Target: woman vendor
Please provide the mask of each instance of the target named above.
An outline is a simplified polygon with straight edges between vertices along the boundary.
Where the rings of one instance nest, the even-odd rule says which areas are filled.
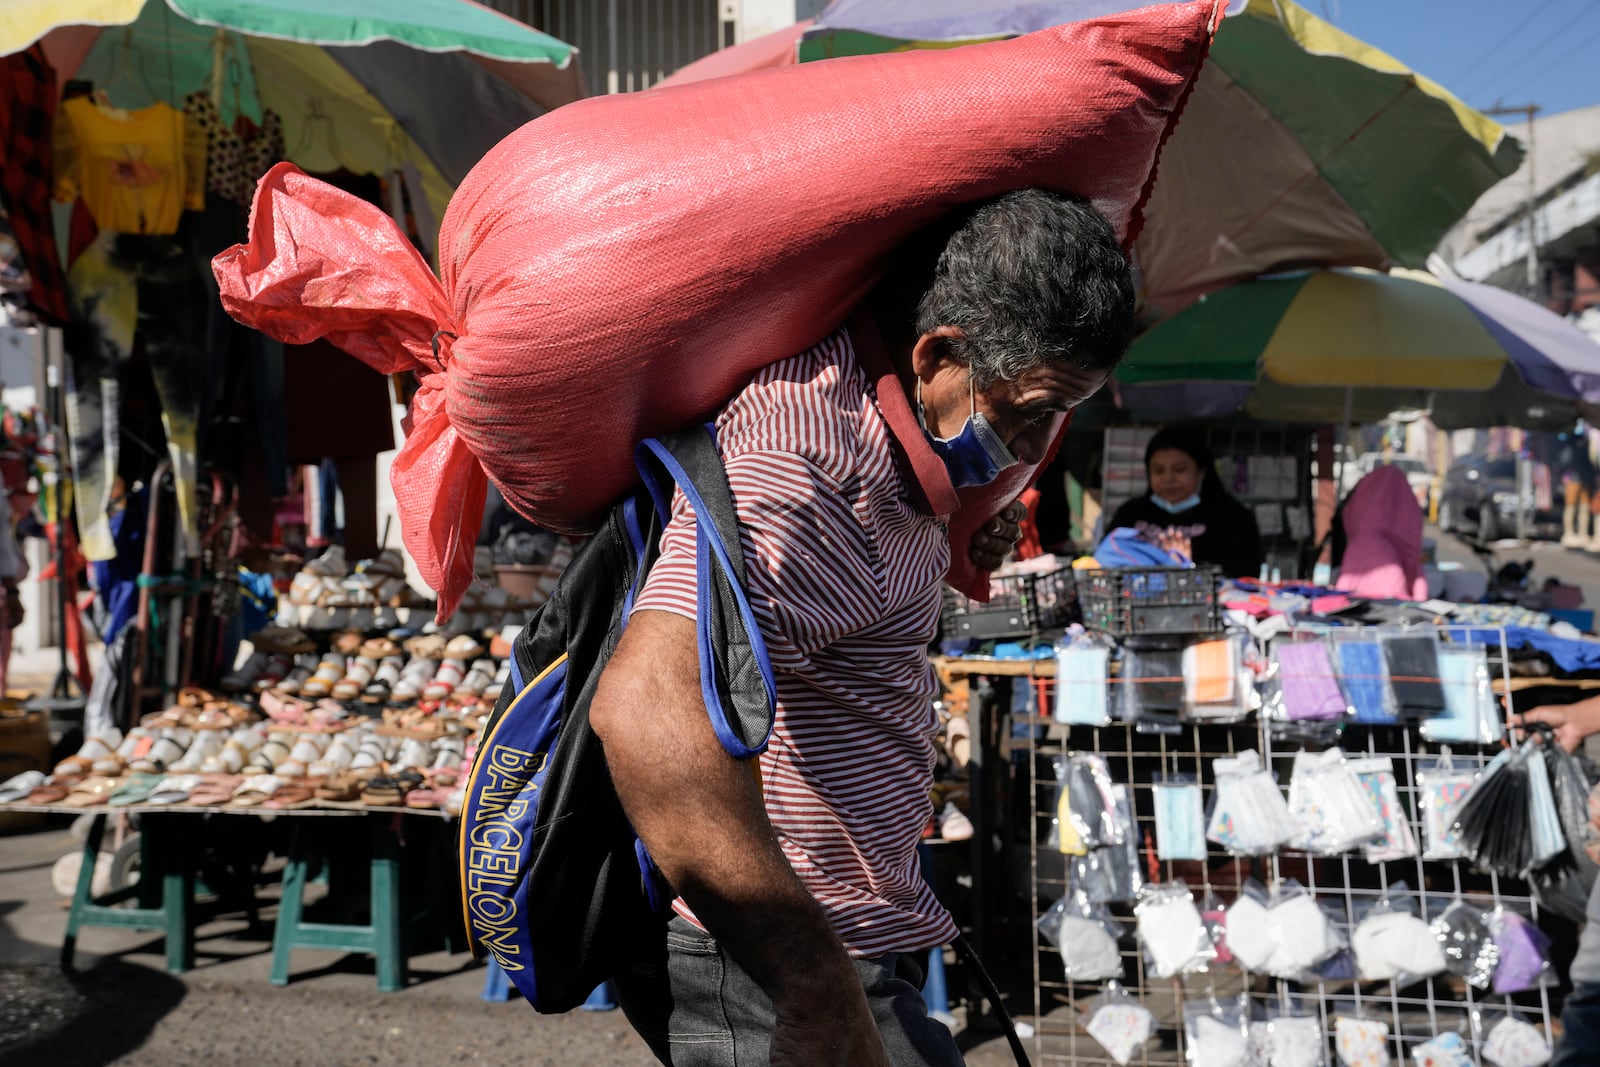
[[[1224,488],[1203,435],[1187,427],[1166,427],[1157,432],[1147,444],[1145,460],[1149,492],[1121,505],[1107,524],[1106,533],[1119,528],[1137,528],[1151,541],[1198,564],[1217,564],[1226,577],[1252,577],[1258,574],[1264,557],[1254,516]]]

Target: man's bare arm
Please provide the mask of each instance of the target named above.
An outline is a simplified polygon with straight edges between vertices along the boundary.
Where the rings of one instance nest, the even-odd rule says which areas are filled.
[[[616,789],[632,824],[660,869],[709,931],[773,1001],[778,1020],[773,1040],[771,1063],[888,1064],[856,970],[822,910],[796,876],[779,845],[749,767],[729,757],[716,738],[702,700],[694,623],[672,613],[642,610],[635,615],[599,683],[590,713],[592,726],[602,740]]]

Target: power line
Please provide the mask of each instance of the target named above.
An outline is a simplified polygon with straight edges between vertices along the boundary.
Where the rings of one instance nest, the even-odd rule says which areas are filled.
[[[1573,47],[1556,58],[1544,64],[1541,70],[1541,74],[1554,69],[1584,51],[1600,39],[1600,31],[1585,38]],[[1524,82],[1517,85],[1527,84]]]
[[[1491,58],[1512,39],[1555,2],[1555,0],[1546,0],[1529,13],[1513,28],[1507,33],[1501,36],[1486,52],[1471,63],[1461,68],[1459,76],[1463,78],[1470,74],[1485,61]]]
[[[1508,73],[1514,71],[1560,38],[1572,27],[1584,18],[1594,14],[1585,2],[1573,17],[1528,51],[1510,63],[1497,65],[1490,70],[1490,80],[1480,86],[1483,91],[1501,82]]]

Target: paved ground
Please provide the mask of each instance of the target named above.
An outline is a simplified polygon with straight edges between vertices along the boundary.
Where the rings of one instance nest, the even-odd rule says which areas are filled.
[[[441,1063],[598,1064],[632,1067],[655,1063],[619,1012],[575,1012],[563,1017],[539,1017],[520,1000],[495,1005],[480,1000],[485,971],[462,956],[440,952],[413,958],[413,985],[397,995],[377,993],[370,959],[331,952],[297,950],[290,985],[279,989],[268,984],[272,906],[265,910],[263,928],[252,932],[241,914],[201,926],[196,969],[178,978],[164,973],[162,941],[154,935],[98,927],[82,933],[78,975],[67,978],[56,963],[65,924],[64,902],[50,888],[51,865],[75,847],[63,819],[46,828],[0,836],[0,1066],[122,1064],[167,1067],[211,1062],[321,1065],[382,1064],[386,1067],[438,1067]],[[1012,1062],[1002,1040],[963,1034],[970,1064],[995,1066]],[[270,903],[277,890],[269,886],[261,894]]]

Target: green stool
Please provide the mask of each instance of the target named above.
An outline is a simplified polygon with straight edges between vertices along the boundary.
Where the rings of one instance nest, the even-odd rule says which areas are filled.
[[[408,981],[407,958],[401,926],[400,841],[394,822],[397,816],[387,814],[368,816],[373,848],[370,862],[371,916],[368,924],[307,923],[302,920],[309,865],[315,854],[304,826],[297,824],[292,832],[289,860],[282,877],[282,897],[274,934],[273,956],[270,983],[280,986],[288,984],[290,959],[294,948],[314,948],[369,954],[375,957],[378,988],[385,993],[404,989]]]
[[[82,851],[82,864],[70,910],[61,953],[62,968],[72,971],[78,933],[83,926],[103,926],[162,931],[165,938],[168,973],[180,974],[194,966],[194,932],[189,911],[195,890],[194,868],[186,837],[174,825],[183,815],[148,814],[142,817],[140,834],[141,868],[138,883],[99,897],[92,896],[93,879],[107,816],[99,813],[92,820]],[[120,906],[131,900],[138,901],[135,907]]]

